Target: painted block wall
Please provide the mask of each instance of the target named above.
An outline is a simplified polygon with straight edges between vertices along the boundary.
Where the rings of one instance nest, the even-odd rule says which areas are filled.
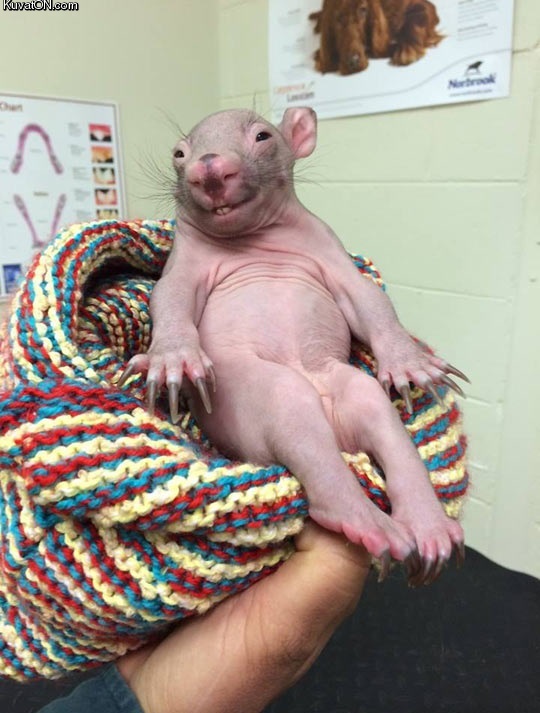
[[[335,228],[349,250],[370,256],[382,271],[402,321],[414,333],[436,346],[440,353],[468,374],[472,381],[463,409],[470,445],[471,492],[463,515],[468,543],[501,564],[540,576],[540,397],[538,370],[540,362],[540,123],[540,7],[535,0],[518,0],[515,17],[512,89],[509,99],[320,121],[318,150],[298,172],[314,182],[298,184],[300,200]],[[267,73],[267,0],[220,0],[220,90],[222,107],[253,106],[267,115],[270,107]]]

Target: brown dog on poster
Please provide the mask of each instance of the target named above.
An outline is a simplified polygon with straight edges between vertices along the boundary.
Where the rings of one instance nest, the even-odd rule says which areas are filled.
[[[314,32],[321,34],[320,45],[314,56],[316,69],[321,73],[336,72],[346,76],[366,69],[370,58],[389,58],[392,65],[403,66],[408,65],[422,58],[427,48],[436,46],[444,37],[436,30],[439,20],[435,5],[428,0],[324,0],[321,10],[310,15],[309,19],[315,22]]]

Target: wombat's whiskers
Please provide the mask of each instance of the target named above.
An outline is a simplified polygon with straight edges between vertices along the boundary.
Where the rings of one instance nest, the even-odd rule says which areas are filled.
[[[165,170],[161,162],[157,160],[149,153],[145,153],[141,158],[136,161],[139,171],[139,183],[147,189],[144,194],[135,196],[138,198],[156,201],[160,211],[164,210],[167,214],[174,213],[175,200],[176,178],[172,168]]]

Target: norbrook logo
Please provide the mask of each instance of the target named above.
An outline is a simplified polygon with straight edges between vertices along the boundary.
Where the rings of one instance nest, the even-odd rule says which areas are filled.
[[[42,11],[46,10],[53,11],[79,11],[79,2],[59,2],[56,0],[28,0],[24,1],[12,0],[3,0],[3,11]]]
[[[466,66],[463,77],[459,79],[450,79],[448,83],[448,90],[465,89],[470,89],[487,85],[495,85],[497,76],[496,73],[491,73],[487,75],[483,75],[482,70],[483,60],[476,60]]]
[[[448,82],[448,89],[458,89],[469,88],[478,86],[495,84],[497,76],[495,72],[483,77],[475,77],[473,78],[469,77],[462,79],[450,79]]]

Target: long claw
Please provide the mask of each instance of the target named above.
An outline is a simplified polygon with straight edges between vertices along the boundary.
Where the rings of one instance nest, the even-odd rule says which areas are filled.
[[[424,568],[422,563],[419,568],[411,575],[409,576],[408,581],[408,587],[416,587],[423,583],[424,575]]]
[[[135,372],[135,366],[132,364],[128,364],[128,365],[121,375],[119,379],[116,384],[117,388],[121,388],[126,382]]]
[[[378,578],[378,583],[383,582],[387,577],[390,570],[391,558],[390,553],[387,551],[381,556],[380,561],[380,570]]]
[[[170,413],[172,421],[175,424],[179,421],[179,390],[180,388],[178,382],[168,382],[169,405]]]
[[[465,560],[465,546],[463,542],[456,543],[456,559],[457,569],[461,568],[464,564]]]
[[[436,565],[434,569],[431,573],[429,579],[425,581],[425,585],[431,584],[436,581],[439,577],[444,567],[447,563],[447,559],[439,557],[437,560]]]
[[[408,413],[412,415],[413,411],[413,407],[410,388],[408,384],[398,390],[403,399],[405,403]]]
[[[422,577],[422,584],[426,585],[430,583],[432,575],[436,568],[438,560],[436,557],[434,560],[427,559],[424,565]]]
[[[437,402],[440,406],[444,408],[444,402],[438,391],[434,385],[434,384],[430,382],[430,383],[426,384],[425,388],[432,396]]]
[[[195,384],[201,399],[203,403],[204,407],[208,414],[212,414],[212,408],[207,386],[205,380],[201,377],[196,380]]]
[[[453,390],[459,395],[464,398],[467,398],[465,393],[458,384],[446,375],[440,377],[442,382],[446,384],[447,386]]]
[[[446,370],[450,373],[456,376],[470,384],[471,382],[469,378],[461,371],[452,365],[448,364],[446,366]]]
[[[217,384],[215,371],[213,366],[209,366],[207,370],[209,377],[210,383],[212,387],[212,393],[216,393],[216,382]]]
[[[158,385],[155,380],[147,381],[147,404],[148,410],[151,415],[154,415],[158,389]]]
[[[392,398],[390,396],[390,392],[391,384],[389,379],[383,379],[381,383],[382,386],[388,398]]]
[[[422,562],[418,550],[414,550],[405,560],[405,565],[407,573],[407,578],[409,581],[418,574],[421,568]]]

